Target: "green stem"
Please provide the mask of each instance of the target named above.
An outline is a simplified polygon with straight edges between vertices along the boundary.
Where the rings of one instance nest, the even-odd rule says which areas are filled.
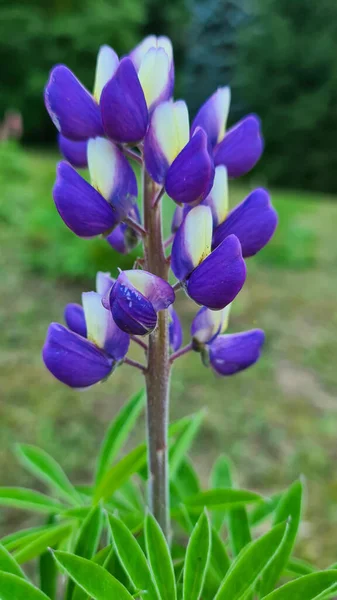
[[[169,394],[170,374],[168,314],[166,310],[158,313],[158,324],[154,332],[149,336],[148,355],[148,367],[145,374],[147,394],[147,430],[149,477],[149,502],[150,508],[167,538],[170,534],[169,507],[168,443],[167,438],[169,411]],[[167,281],[168,277],[168,265],[166,261],[163,243],[162,228],[161,203],[157,203],[153,207],[153,201],[158,195],[158,186],[151,180],[144,167],[143,179],[144,226],[148,234],[144,239],[144,247],[145,269]]]

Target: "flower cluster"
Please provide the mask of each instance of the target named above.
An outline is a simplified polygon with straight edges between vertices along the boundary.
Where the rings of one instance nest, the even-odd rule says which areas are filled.
[[[227,131],[226,127],[230,104],[230,88],[219,88],[203,105],[190,125],[188,109],[185,101],[173,101],[174,69],[172,45],[166,37],[149,36],[128,55],[120,59],[111,47],[104,46],[99,50],[93,94],[89,92],[66,66],[58,65],[52,69],[45,91],[45,105],[59,133],[59,148],[65,159],[59,163],[53,194],[55,205],[63,221],[76,235],[86,238],[101,235],[120,253],[127,253],[148,235],[141,217],[138,200],[138,181],[131,164],[142,165],[145,175],[151,178],[154,192],[152,210],[157,211],[165,192],[176,204],[171,237],[163,247],[172,246],[171,256],[165,257],[176,279],[175,284],[147,270],[143,258],[137,264],[145,267],[122,271],[113,280],[109,274],[97,273],[96,291],[82,294],[82,305],[70,304],[65,309],[66,327],[55,323],[50,325],[43,351],[45,364],[55,377],[73,388],[84,388],[106,379],[119,364],[132,361],[126,358],[131,339],[146,347],[139,337],[151,334],[157,328],[158,312],[168,310],[170,344],[173,358],[183,353],[181,323],[174,309],[175,291],[181,288],[201,307],[192,323],[190,348],[200,353],[204,362],[221,375],[230,375],[246,368],[258,360],[264,340],[263,331],[257,330],[231,335],[226,333],[230,305],[243,287],[246,277],[245,259],[260,251],[271,238],[277,225],[277,216],[266,190],[256,189],[238,206],[229,212],[228,179],[246,174],[256,163],[262,154],[263,146],[259,118],[250,114]],[[88,167],[89,181],[77,171]]]

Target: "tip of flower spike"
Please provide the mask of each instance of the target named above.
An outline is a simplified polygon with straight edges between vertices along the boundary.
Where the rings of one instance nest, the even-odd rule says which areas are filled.
[[[251,170],[259,160],[263,152],[264,145],[261,130],[261,121],[257,115],[251,114],[241,120],[228,131],[224,138],[216,147],[214,151],[214,159],[215,165],[224,164],[227,168],[229,177],[234,178],[242,176]]]

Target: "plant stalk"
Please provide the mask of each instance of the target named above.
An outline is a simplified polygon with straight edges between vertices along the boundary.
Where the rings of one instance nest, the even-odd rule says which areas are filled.
[[[168,443],[169,394],[170,376],[168,314],[165,310],[158,313],[158,324],[154,332],[149,336],[148,355],[148,367],[145,374],[147,394],[147,433],[149,476],[149,507],[168,539],[170,532],[169,505]],[[144,247],[145,269],[165,280],[168,280],[168,265],[166,261],[163,243],[161,206],[160,202],[153,206],[153,199],[158,195],[158,187],[149,176],[144,166],[143,175],[143,196],[144,226],[148,233],[144,241]]]

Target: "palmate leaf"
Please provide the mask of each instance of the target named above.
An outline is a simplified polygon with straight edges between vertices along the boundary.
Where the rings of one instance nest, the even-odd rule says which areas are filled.
[[[255,526],[262,522],[272,514],[276,509],[283,495],[282,493],[277,493],[266,499],[255,507],[252,510],[249,515],[249,523],[251,527]]]
[[[5,572],[10,573],[19,577],[25,578],[25,575],[18,564],[14,558],[5,547],[0,544],[0,570]]]
[[[60,497],[71,503],[76,505],[81,503],[81,499],[78,493],[67,477],[60,465],[46,452],[35,446],[26,444],[19,444],[17,447],[17,454],[20,461],[30,472],[52,488]]]
[[[59,503],[48,496],[38,492],[26,488],[10,487],[0,487],[0,505],[15,508],[50,514],[61,512],[66,508],[63,504]]]
[[[203,512],[198,521],[191,535],[187,548],[184,568],[183,591],[183,600],[198,600],[201,596],[209,563],[211,552],[211,545],[212,539],[210,522],[206,512]]]
[[[10,573],[0,572],[0,600],[50,600],[45,594],[21,577]]]
[[[48,550],[40,556],[39,563],[40,589],[47,595],[50,600],[55,600],[57,588],[57,577],[58,573],[55,562],[50,551]]]
[[[28,544],[21,547],[14,552],[14,557],[19,564],[23,564],[45,552],[49,547],[53,547],[70,535],[73,529],[73,524],[69,523],[57,525],[51,527],[44,532],[40,533],[40,535],[36,537]]]
[[[142,389],[133,396],[121,409],[116,417],[111,424],[104,438],[98,458],[96,471],[95,482],[96,487],[97,487],[115,459],[122,447],[135,424],[144,406],[145,400],[145,391]]]
[[[104,568],[90,560],[65,552],[57,551],[54,554],[55,559],[60,567],[73,579],[75,583],[81,587],[89,596],[95,600],[132,600],[132,596],[124,586]]]
[[[229,460],[226,456],[220,455],[216,460],[212,468],[210,478],[210,488],[216,488],[214,489],[224,488],[224,489],[232,487],[232,466]],[[219,531],[220,531],[223,525],[226,515],[226,511],[217,511],[212,514],[212,522],[214,527]]]
[[[134,588],[140,590],[144,590],[144,595],[138,594],[145,599],[152,600],[158,600],[158,595],[152,579],[151,571],[143,551],[132,534],[123,522],[116,517],[110,515],[109,520],[114,548],[120,561],[130,580]]]
[[[319,572],[303,576],[296,580],[288,583],[267,595],[263,600],[319,600],[330,597],[337,591],[337,570],[326,570],[328,571]]]
[[[177,594],[174,570],[170,551],[164,535],[159,525],[154,517],[149,513],[145,517],[144,529],[147,555],[155,583],[159,593],[160,600],[176,600]]]
[[[296,481],[285,493],[283,497],[280,501],[276,510],[274,524],[277,524],[289,519],[289,526],[281,547],[274,559],[270,562],[263,575],[260,587],[260,597],[262,598],[273,590],[287,564],[294,545],[301,517],[302,489],[302,485],[300,481]]]
[[[94,502],[97,503],[102,499],[106,500],[110,498],[114,492],[128,480],[130,476],[137,472],[145,466],[147,461],[147,449],[145,444],[142,444],[130,452],[107,471],[101,480],[96,490],[94,497]]]
[[[287,529],[286,524],[282,524],[275,527],[269,532],[247,546],[243,550],[233,563],[222,583],[214,600],[243,600],[253,588],[260,575],[278,551]]]
[[[300,576],[309,574],[315,572],[316,570],[311,564],[301,559],[293,558],[288,561],[286,566],[285,571],[293,575]],[[330,569],[332,568],[334,567],[330,567]]]
[[[213,598],[218,590],[220,585],[229,569],[230,568],[231,562],[226,550],[225,544],[214,527],[212,529],[211,554],[210,561],[204,586],[204,593],[206,598]]]

